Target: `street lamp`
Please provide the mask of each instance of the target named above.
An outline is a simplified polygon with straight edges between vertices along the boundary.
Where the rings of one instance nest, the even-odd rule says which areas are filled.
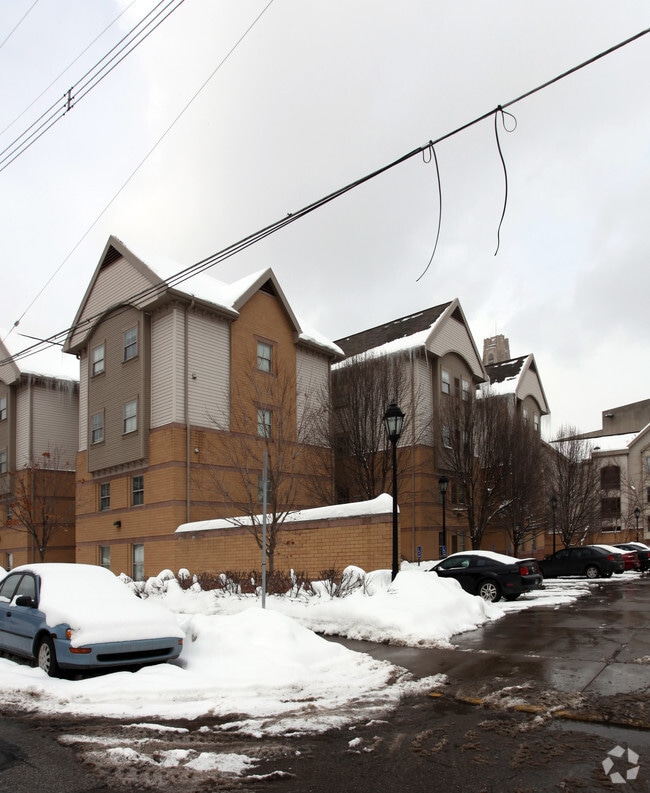
[[[392,580],[394,580],[398,571],[398,527],[397,504],[397,461],[396,449],[402,430],[404,418],[404,414],[397,404],[392,402],[386,411],[384,417],[384,421],[388,438],[392,445],[393,496],[393,531],[392,542],[393,546],[392,551]]]
[[[446,495],[449,479],[444,475],[439,478],[438,484],[440,493],[442,498],[442,535],[443,539],[442,554],[443,558],[447,556],[447,551],[446,520]]]
[[[556,548],[556,512],[558,504],[558,497],[554,494],[551,498],[550,502],[551,504],[553,520],[553,554],[555,554]]]
[[[639,542],[639,524],[640,510],[639,506],[636,506],[634,510],[634,514],[636,521],[636,541]]]

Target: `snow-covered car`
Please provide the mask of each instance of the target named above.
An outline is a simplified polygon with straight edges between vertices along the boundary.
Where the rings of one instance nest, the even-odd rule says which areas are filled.
[[[451,577],[458,581],[464,590],[472,594],[477,595],[490,602],[497,602],[502,596],[507,600],[514,600],[522,594],[543,586],[543,579],[536,561],[532,558],[521,559],[489,551],[471,550],[453,554],[435,564],[432,570],[441,577]]]
[[[172,660],[178,657],[182,650],[184,634],[172,613],[160,606],[138,598],[133,591],[107,569],[92,565],[56,563],[38,563],[14,568],[0,580],[0,650],[16,656],[34,660],[48,674],[54,676],[61,670],[90,670],[140,666]]]
[[[614,547],[624,550],[632,551],[636,552],[639,560],[640,570],[644,572],[650,569],[650,546],[640,542],[631,541],[624,543],[615,543]]]

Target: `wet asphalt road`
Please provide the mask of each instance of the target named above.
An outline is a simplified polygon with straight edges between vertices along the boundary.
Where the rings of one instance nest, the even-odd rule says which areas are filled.
[[[206,746],[197,723],[185,723],[192,729],[171,748],[199,745],[214,752],[236,751],[260,757],[254,776],[216,779],[156,769],[143,773],[81,761],[85,745],[60,745],[58,735],[78,733],[81,741],[92,731],[109,746],[120,726],[100,720],[76,724],[72,719],[0,716],[0,793],[96,793],[182,790],[186,793],[233,790],[278,793],[322,793],[376,790],[475,793],[549,793],[559,791],[650,791],[650,578],[608,581],[572,605],[536,608],[519,612],[454,639],[454,649],[424,650],[341,640],[342,644],[407,668],[420,678],[445,673],[448,682],[436,696],[418,696],[405,700],[387,720],[314,736],[281,736],[257,740],[215,733],[214,746]],[[601,767],[610,750],[616,746],[633,748],[640,758],[637,778],[614,785]]]

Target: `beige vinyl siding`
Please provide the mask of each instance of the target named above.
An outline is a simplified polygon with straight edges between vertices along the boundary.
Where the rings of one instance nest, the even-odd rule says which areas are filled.
[[[297,410],[297,428],[300,432],[307,407],[311,407],[314,411],[326,400],[329,392],[329,360],[323,356],[304,349],[298,348],[296,352],[296,370],[297,392],[296,396]]]
[[[87,350],[83,350],[80,359],[79,407],[78,436],[78,445],[79,451],[86,451],[88,447],[88,355]]]
[[[523,399],[529,396],[533,397],[539,406],[546,408],[546,404],[542,390],[537,375],[529,369],[525,372],[517,389],[517,394],[519,398]]]
[[[416,411],[414,432],[419,442],[429,445],[433,445],[433,421],[434,403],[432,366],[428,359],[419,357],[414,361],[413,374],[413,384],[415,395],[415,411]]]
[[[24,386],[18,391],[16,401],[16,469],[20,469],[31,465],[31,398],[29,386]]]
[[[475,377],[482,379],[484,375],[467,327],[451,316],[441,327],[439,332],[435,336],[429,349],[436,355],[441,358],[448,353],[452,352],[460,356],[466,361]]]
[[[110,306],[115,306],[128,301],[136,293],[152,285],[152,281],[123,258],[121,258],[100,271],[79,321],[81,329],[74,333],[70,340],[69,345],[73,347],[88,331],[84,326],[84,320],[101,314]]]
[[[229,429],[230,357],[230,323],[206,314],[196,313],[189,316],[189,357],[188,362],[189,382],[189,420],[194,425]]]
[[[184,324],[184,312],[178,306],[166,313],[155,316],[152,321],[151,366],[152,401],[151,408],[151,428],[160,427],[171,423],[184,421]]]
[[[74,470],[75,466],[78,426],[78,393],[74,382],[60,381],[51,386],[32,385],[32,446],[35,464],[42,464],[41,455],[45,452],[49,452],[53,461],[56,455],[60,469]]]

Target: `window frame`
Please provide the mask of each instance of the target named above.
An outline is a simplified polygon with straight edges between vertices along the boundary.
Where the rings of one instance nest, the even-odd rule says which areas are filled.
[[[272,418],[273,414],[271,409],[259,407],[257,409],[257,427],[258,437],[267,438],[272,438]]]
[[[145,553],[144,555],[145,548],[144,543],[134,543],[131,547],[131,567],[132,577],[134,581],[141,581],[145,580],[144,572],[145,558]]]
[[[138,356],[138,325],[136,325],[123,332],[123,362],[127,362],[134,359]]]
[[[106,354],[105,342],[101,342],[101,343],[92,348],[91,357],[91,376],[95,377],[106,372]],[[101,358],[96,356],[97,351],[101,351]],[[101,368],[98,367],[101,363]]]
[[[103,410],[96,413],[92,414],[90,418],[90,436],[91,446],[104,442],[104,412]],[[95,419],[101,420],[102,421],[95,426]],[[101,433],[101,437],[96,437],[96,433]]]
[[[98,492],[98,511],[103,512],[110,511],[110,501],[111,497],[110,492],[110,482],[103,483],[99,483]]]
[[[8,471],[8,455],[7,448],[3,448],[5,449],[0,449],[0,474],[6,474]]]
[[[448,395],[451,395],[451,375],[450,371],[445,369],[441,369],[441,392]]]
[[[0,421],[4,421],[7,420],[7,397],[7,395],[0,396]]]
[[[131,481],[131,506],[140,506],[144,504],[144,475],[142,474],[132,476]],[[139,483],[140,487],[135,486]],[[139,479],[139,482],[135,481]]]
[[[99,566],[109,570],[111,569],[111,545],[99,545]]]
[[[137,432],[138,428],[138,399],[136,398],[123,403],[123,434],[125,435]],[[132,422],[134,426],[130,426]]]
[[[257,370],[264,373],[271,374],[273,373],[273,345],[267,341],[257,340]],[[268,352],[268,355],[263,354]]]

